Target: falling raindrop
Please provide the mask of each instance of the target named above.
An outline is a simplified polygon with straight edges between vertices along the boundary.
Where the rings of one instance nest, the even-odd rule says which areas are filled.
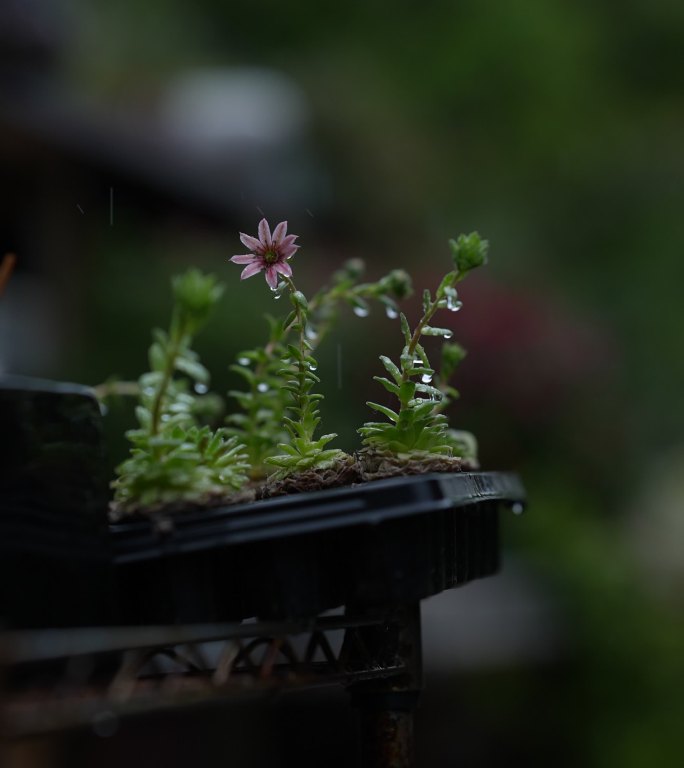
[[[237,361],[239,365],[243,366],[247,366],[251,363],[250,362],[249,358],[245,357],[239,357]]]
[[[262,393],[268,392],[269,388],[268,384],[264,382],[260,382],[257,386],[257,390]]]
[[[367,306],[360,305],[356,305],[353,307],[353,311],[356,316],[363,318],[368,316],[370,311]]]
[[[338,343],[337,348],[337,383],[338,389],[342,390],[342,353],[341,344]]]
[[[206,394],[208,390],[208,387],[204,384],[199,382],[195,384],[194,389],[197,394]]]
[[[430,374],[425,373],[427,374],[423,374],[421,378],[421,382],[425,384],[428,384],[432,382],[433,376]]]

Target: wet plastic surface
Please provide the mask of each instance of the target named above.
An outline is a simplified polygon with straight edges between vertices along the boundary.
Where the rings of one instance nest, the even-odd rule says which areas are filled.
[[[111,555],[105,515],[108,491],[106,478],[103,474],[102,429],[99,406],[91,391],[81,386],[10,377],[0,379],[0,558],[0,623],[17,628],[83,626],[107,623],[111,618]]]
[[[263,619],[304,618],[343,604],[363,608],[389,607],[419,600],[447,589],[496,572],[499,561],[498,515],[501,505],[514,506],[524,502],[524,490],[516,475],[501,473],[455,473],[422,475],[374,481],[352,487],[289,496],[257,502],[176,515],[172,532],[159,535],[150,521],[139,519],[110,526],[119,591],[119,619],[122,623],[161,624],[237,620],[255,615]]]

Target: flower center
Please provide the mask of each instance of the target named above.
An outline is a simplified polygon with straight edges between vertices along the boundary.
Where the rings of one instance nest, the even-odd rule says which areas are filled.
[[[263,260],[268,264],[272,264],[278,261],[278,253],[273,250],[268,250],[264,253]]]

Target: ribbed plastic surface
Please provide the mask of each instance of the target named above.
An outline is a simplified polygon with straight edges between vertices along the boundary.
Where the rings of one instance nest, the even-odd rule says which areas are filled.
[[[122,623],[157,623],[221,621],[256,616],[266,619],[302,618],[342,604],[373,607],[411,602],[497,571],[499,555],[498,516],[500,505],[522,504],[526,493],[516,475],[503,473],[456,473],[412,476],[375,481],[348,488],[289,496],[248,504],[176,515],[171,534],[157,535],[149,521],[139,520],[111,525]]]
[[[99,406],[91,391],[81,386],[18,378],[2,378],[0,382],[0,577],[0,623],[16,627],[47,627],[95,625],[108,622],[111,558],[106,520],[107,481],[103,474],[102,426]]]

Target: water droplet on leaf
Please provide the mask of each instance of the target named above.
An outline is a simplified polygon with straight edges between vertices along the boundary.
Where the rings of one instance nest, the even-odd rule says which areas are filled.
[[[268,392],[269,388],[268,384],[264,382],[260,382],[257,386],[257,390],[262,393]]]
[[[452,338],[453,336],[453,332],[449,330],[447,333],[444,333],[443,338],[447,339],[447,340]]]
[[[247,366],[250,364],[250,360],[246,357],[239,357],[237,361],[239,365],[243,366]]]
[[[197,394],[206,394],[208,390],[208,387],[204,384],[199,382],[195,384],[194,389]]]
[[[430,374],[423,374],[421,378],[421,382],[425,384],[428,384],[432,382],[433,376]]]
[[[368,307],[357,305],[353,307],[353,311],[355,315],[361,318],[367,317],[369,315],[369,311]]]
[[[389,319],[396,319],[398,316],[398,312],[394,307],[388,306],[385,308],[386,314]]]

